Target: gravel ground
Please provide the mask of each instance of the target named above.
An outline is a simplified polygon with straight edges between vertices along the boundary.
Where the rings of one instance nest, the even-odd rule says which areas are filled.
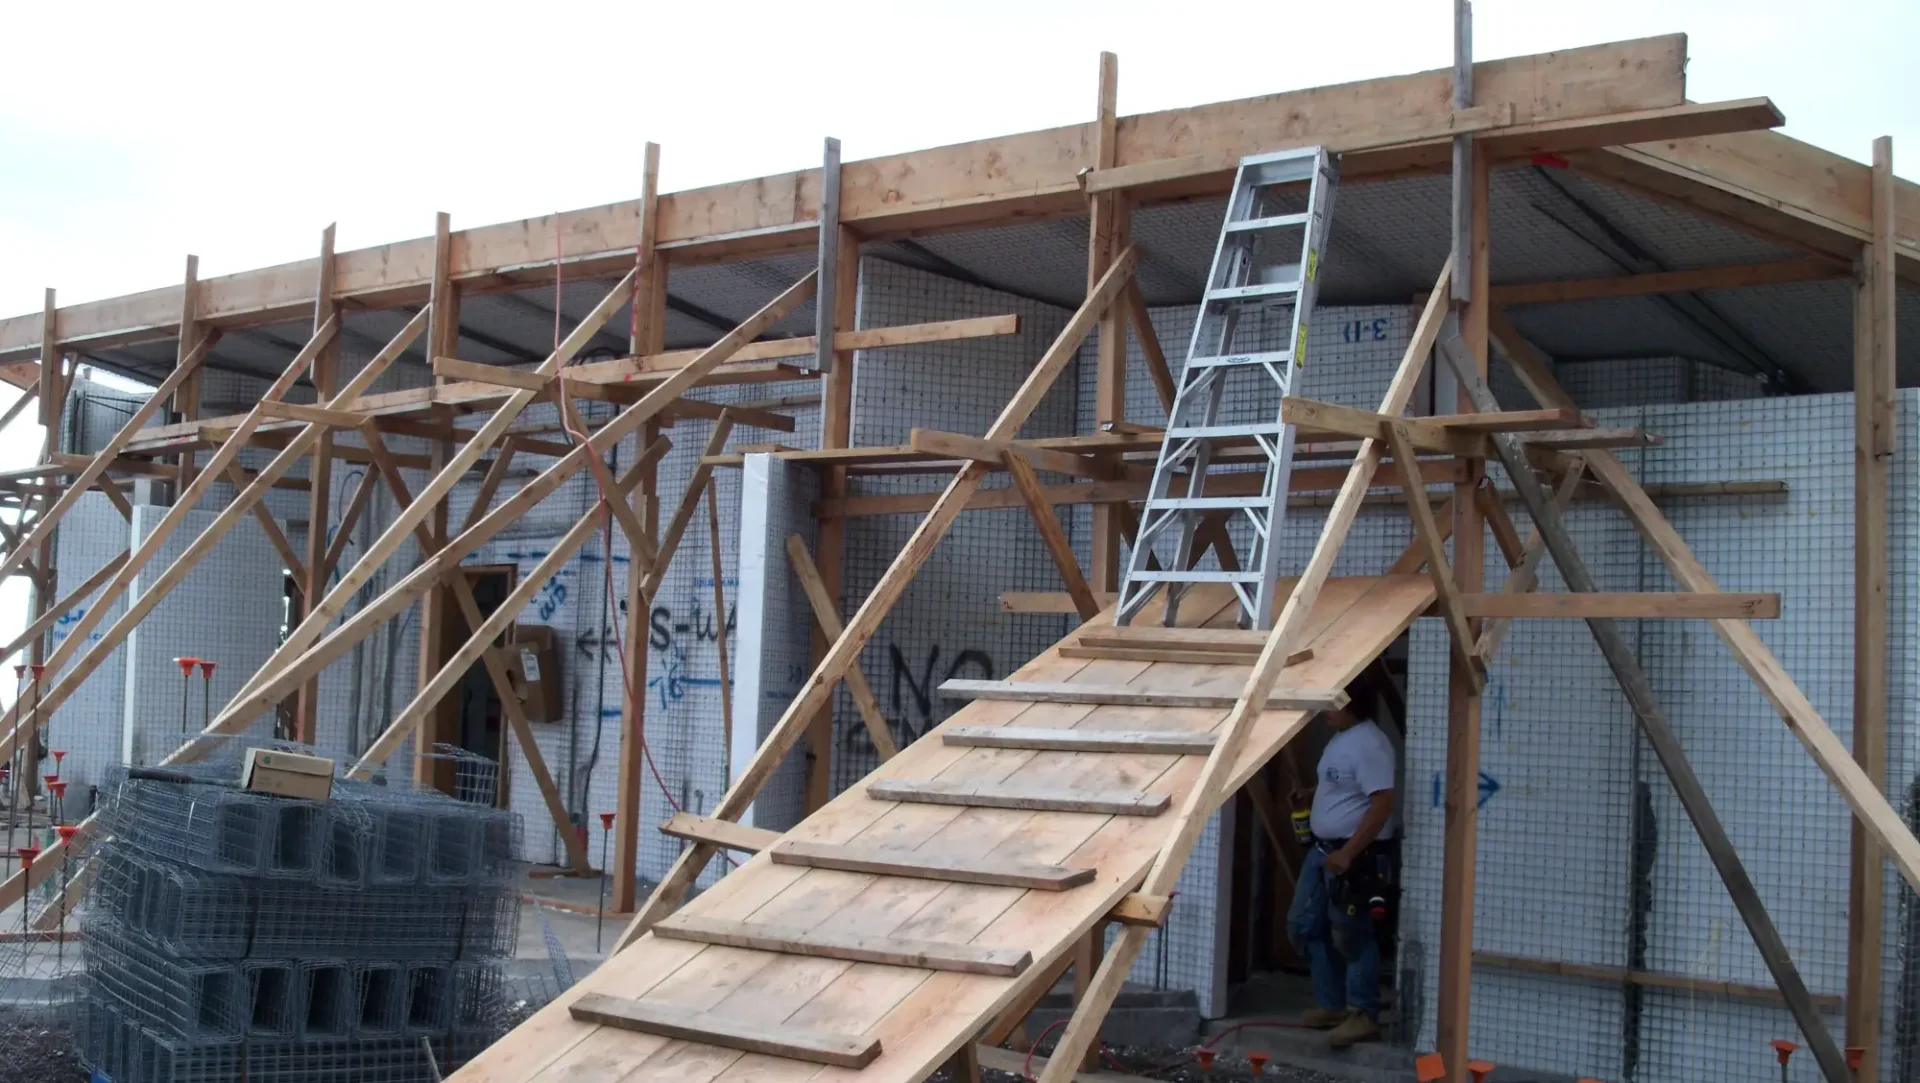
[[[9,1014],[0,1016],[0,1083],[86,1083],[90,1075],[80,1066],[69,1034],[64,1025]]]
[[[1196,1049],[1154,1049],[1108,1046],[1106,1052],[1111,1059],[1103,1058],[1103,1068],[1112,1072],[1143,1077],[1168,1083],[1267,1083],[1350,1083],[1338,1076],[1271,1063],[1265,1064],[1263,1073],[1256,1076],[1246,1058],[1229,1055],[1217,1056],[1210,1070],[1202,1070],[1195,1056]],[[986,1083],[1026,1083],[1025,1076],[986,1069],[981,1073]],[[931,1081],[949,1081],[951,1073],[945,1067],[931,1077]]]

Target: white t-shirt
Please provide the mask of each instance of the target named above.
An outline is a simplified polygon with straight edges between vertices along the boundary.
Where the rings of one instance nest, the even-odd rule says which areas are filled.
[[[1327,743],[1319,762],[1317,784],[1311,811],[1311,828],[1315,836],[1325,839],[1345,839],[1353,836],[1369,807],[1371,794],[1392,790],[1395,784],[1395,752],[1389,739],[1371,720],[1365,720],[1333,735]],[[1394,836],[1394,820],[1390,818],[1377,837],[1383,840]]]

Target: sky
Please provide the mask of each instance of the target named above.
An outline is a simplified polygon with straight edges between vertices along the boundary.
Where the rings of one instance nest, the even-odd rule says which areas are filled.
[[[1347,0],[1334,4],[1108,0],[950,0],[946,3],[680,3],[556,0],[534,3],[332,0],[325,4],[138,2],[12,4],[7,19],[8,50],[0,124],[0,316],[39,311],[47,285],[65,304],[174,284],[192,251],[204,277],[311,257],[332,221],[341,251],[430,234],[435,211],[448,211],[456,229],[639,197],[643,143],[662,144],[661,188],[670,191],[818,165],[822,136],[839,137],[848,160],[1088,120],[1094,108],[1098,52],[1118,53],[1120,112],[1143,112],[1450,65],[1451,0]],[[1920,5],[1910,0],[1831,0],[1815,5],[1767,0],[1477,0],[1474,55],[1486,59],[1672,32],[1689,34],[1688,97],[1703,102],[1769,94],[1786,115],[1785,133],[1862,161],[1877,135],[1893,135],[1897,170],[1920,178],[1920,78],[1909,54],[1920,37]],[[40,435],[22,424],[0,437],[0,467],[34,461]],[[0,634],[20,617],[18,581],[0,588]]]

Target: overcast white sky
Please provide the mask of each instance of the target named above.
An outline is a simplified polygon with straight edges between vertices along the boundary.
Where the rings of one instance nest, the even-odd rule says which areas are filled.
[[[0,102],[0,316],[38,311],[45,285],[69,303],[177,283],[186,252],[198,253],[203,277],[312,256],[329,221],[343,250],[431,233],[432,213],[445,210],[459,228],[638,197],[642,143],[663,144],[662,188],[673,190],[817,165],[822,136],[839,136],[849,159],[1082,121],[1092,113],[1098,50],[1120,55],[1119,109],[1139,112],[1445,66],[1450,62],[1451,0],[1345,0],[1341,3],[1102,0],[951,0],[945,3],[650,2],[333,0],[328,3],[131,2],[13,4],[7,13],[6,89]],[[1786,133],[1860,160],[1877,134],[1893,135],[1901,174],[1920,177],[1920,82],[1911,52],[1920,38],[1920,4],[1909,0],[1610,0],[1477,0],[1475,42],[1481,60],[1675,31],[1690,34],[1689,97],[1700,102],[1769,94],[1787,116]],[[33,460],[37,443],[0,436],[0,466]],[[18,608],[0,587],[0,626]]]

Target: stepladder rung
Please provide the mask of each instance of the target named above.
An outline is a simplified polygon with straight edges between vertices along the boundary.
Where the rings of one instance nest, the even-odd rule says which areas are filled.
[[[1175,570],[1162,570],[1146,569],[1130,573],[1132,578],[1141,582],[1176,583],[1259,583],[1263,575],[1257,570],[1226,571],[1197,569]]]
[[[1165,430],[1165,436],[1174,439],[1212,439],[1263,436],[1280,436],[1286,427],[1286,423],[1278,421],[1262,422],[1171,427]]]
[[[1263,493],[1241,496],[1183,497],[1154,498],[1144,502],[1148,510],[1225,510],[1262,509],[1271,505],[1272,499]]]
[[[1188,369],[1223,368],[1262,365],[1286,366],[1292,359],[1292,351],[1288,349],[1196,357],[1187,361]]]
[[[1228,233],[1239,233],[1299,227],[1308,224],[1312,218],[1308,212],[1245,219],[1227,223],[1225,228]]]
[[[1294,279],[1276,282],[1212,288],[1203,296],[1207,302],[1263,300],[1269,298],[1290,296],[1299,293],[1303,280]]]

